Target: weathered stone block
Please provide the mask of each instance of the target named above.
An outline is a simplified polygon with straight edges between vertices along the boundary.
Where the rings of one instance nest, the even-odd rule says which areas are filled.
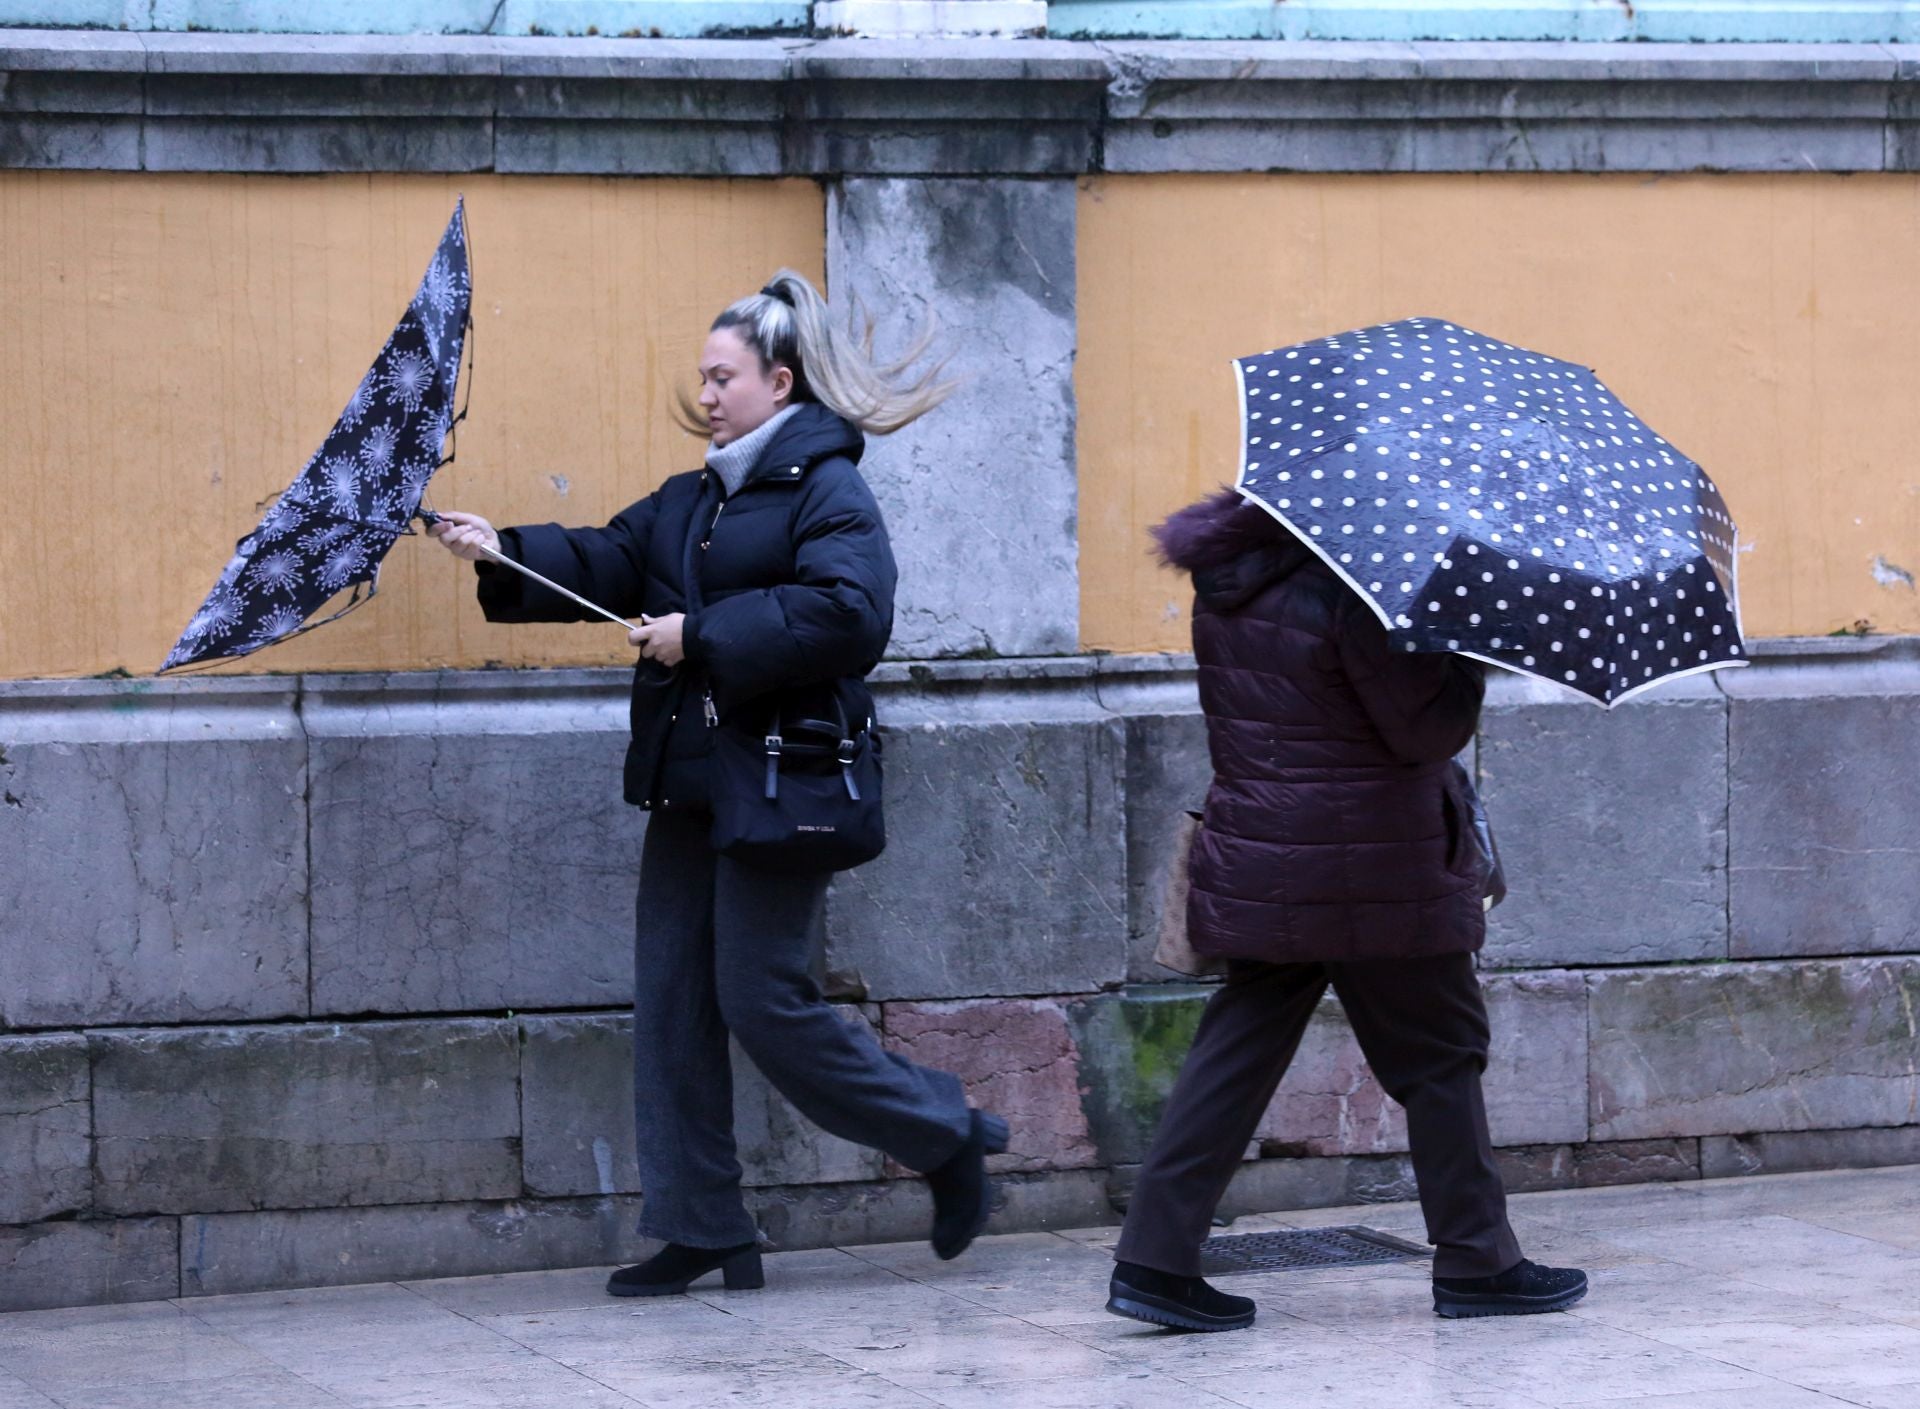
[[[635,1146],[634,1082],[630,1015],[604,1014],[523,1019],[522,1095],[526,1189],[536,1195],[640,1193]],[[731,1054],[734,1083],[734,1132],[747,1186],[837,1183],[881,1178],[884,1161],[879,1153],[826,1134],[804,1119],[771,1085],[736,1044]],[[855,1005],[840,1005],[837,1010],[847,1022],[872,1030],[872,1020]]]
[[[1077,717],[999,722],[915,716],[897,706],[889,707],[887,744],[889,849],[878,861],[837,878],[828,901],[827,967],[837,990],[880,1000],[1087,992],[1121,981],[1126,966],[1125,841],[1122,814],[1123,726],[1088,707]]]
[[[63,1221],[0,1229],[0,1312],[161,1299],[179,1295],[179,1223],[171,1217],[97,1221]]]
[[[1540,684],[1497,672],[1483,720],[1479,757],[1482,789],[1503,857],[1511,894],[1491,916],[1485,962],[1496,967],[1521,967],[1722,958],[1727,954],[1727,755],[1725,702],[1711,680],[1682,680],[1607,714]]]
[[[79,1035],[60,1035],[0,1038],[0,1224],[25,1224],[85,1208],[91,1193],[91,1124],[89,1063],[86,1040]]]
[[[1703,1137],[1700,1141],[1701,1174],[1707,1178],[1920,1164],[1920,1124],[1883,1128],[1775,1132]]]
[[[889,523],[902,574],[892,650],[896,656],[1067,654],[1079,650],[1073,361],[1075,350],[1075,192],[1073,181],[848,179],[829,188],[827,267],[836,305],[887,309],[916,333],[938,319],[941,354],[961,387],[939,410],[890,437],[865,467]],[[912,344],[892,328],[880,351],[898,356]]]
[[[1136,716],[1127,718],[1126,800],[1130,953],[1128,979],[1133,982],[1167,982],[1178,977],[1152,960],[1162,921],[1162,904],[1177,836],[1188,811],[1201,810],[1212,776],[1205,720],[1196,709],[1190,713]]]
[[[1573,1147],[1573,1185],[1583,1188],[1699,1179],[1702,1174],[1700,1141],[1690,1138],[1678,1139],[1594,1143]]]
[[[1483,1083],[1494,1142],[1505,1147],[1580,1142],[1587,1136],[1587,1019],[1584,981],[1579,974],[1556,972],[1488,977],[1482,982],[1494,1041]],[[1264,1148],[1319,1155],[1399,1152],[1408,1149],[1404,1111],[1386,1096],[1366,1062],[1336,999],[1330,994],[1324,1001],[1256,1134]]]
[[[1566,1145],[1496,1148],[1494,1153],[1495,1164],[1508,1195],[1569,1187],[1574,1181],[1574,1148]]]
[[[1920,1007],[1920,959],[1863,959],[1590,973],[1591,1113],[1594,1138],[1610,1140],[1908,1124],[1913,1120],[1914,1071],[1920,1057],[1914,1014]]]
[[[778,123],[681,122],[670,119],[579,121],[577,116],[567,118],[503,117],[496,122],[496,169],[502,172],[534,174],[659,175],[726,177],[762,177],[783,175]]]
[[[884,1182],[756,1189],[748,1191],[747,1206],[767,1241],[777,1249],[791,1249],[925,1240],[933,1211],[923,1180],[897,1179]],[[993,1207],[987,1229],[988,1234],[1084,1227],[1112,1220],[1104,1173],[1096,1170],[1065,1170],[1000,1176],[993,1184]]]
[[[1869,656],[1856,663],[1769,662],[1731,676],[1732,954],[1740,958],[1848,953],[1905,952],[1920,949],[1920,755],[1911,744],[1920,734],[1920,662]]]
[[[1137,1164],[1143,1159],[1192,1040],[1208,996],[1207,990],[1181,985],[1135,988],[1074,1003],[1068,1010],[1080,1056],[1083,1107],[1102,1162],[1111,1165]]]
[[[286,1210],[195,1215],[181,1221],[180,1296],[197,1296],[384,1281],[473,1276],[636,1261],[648,1245],[637,1235],[638,1198],[490,1203],[418,1203],[404,1206]]]
[[[1418,1197],[1409,1156],[1393,1155],[1310,1158],[1264,1158],[1245,1161],[1236,1170],[1216,1213],[1227,1220],[1254,1214],[1309,1208],[1406,1201]]]
[[[988,1161],[994,1171],[1067,1169],[1093,1166],[1100,1162],[1081,1102],[1079,1052],[1063,1006],[1058,1000],[981,1000],[943,1003],[895,1003],[882,1006],[886,1046],[913,1061],[955,1073],[965,1084],[970,1105],[1004,1116],[1012,1130],[1011,1150]]]
[[[522,1018],[520,1024],[524,1186],[528,1193],[540,1196],[638,1193],[639,1187],[635,1150],[634,1082],[630,1014],[601,1014]]]
[[[306,749],[288,680],[0,682],[0,902],[0,1027],[260,1019],[304,1015],[307,1001],[307,837],[302,802],[306,781]]]
[[[150,116],[143,126],[143,169],[158,171],[224,171],[316,174],[334,172],[472,172],[488,170],[492,162],[493,138],[491,117],[399,118],[378,114],[351,117],[230,118],[210,115]]]
[[[460,1020],[109,1032],[93,1034],[97,1206],[110,1213],[191,1212],[416,1202],[514,1196],[520,1189],[518,1052],[512,1023],[464,1018]]]
[[[643,823],[621,797],[620,770],[627,738],[627,685],[603,672],[379,677],[318,677],[304,706],[312,746],[313,1002],[319,1013],[405,1013],[620,1005],[632,1000],[633,904]]]
[[[813,1185],[877,1179],[883,1174],[885,1159],[879,1152],[826,1134],[804,1118],[779,1092],[735,1042],[730,1050],[735,1090],[735,1135],[746,1186]],[[835,1011],[850,1025],[875,1033],[875,1019],[856,1005],[840,1004]]]

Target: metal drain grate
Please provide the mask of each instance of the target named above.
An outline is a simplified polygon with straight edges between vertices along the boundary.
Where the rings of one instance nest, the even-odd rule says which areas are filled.
[[[1325,1228],[1263,1232],[1210,1238],[1201,1248],[1203,1275],[1375,1264],[1428,1257],[1428,1249],[1396,1237],[1356,1225]]]

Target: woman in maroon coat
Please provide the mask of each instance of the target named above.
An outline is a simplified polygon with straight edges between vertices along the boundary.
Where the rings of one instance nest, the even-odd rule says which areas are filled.
[[[1250,1325],[1254,1302],[1217,1291],[1199,1277],[1199,1253],[1214,1211],[1324,992],[1331,983],[1376,1077],[1407,1113],[1411,1152],[1434,1259],[1435,1311],[1448,1316],[1563,1310],[1586,1292],[1584,1274],[1526,1262],[1506,1218],[1504,1190],[1493,1160],[1480,1081],[1489,1048],[1489,1029],[1472,957],[1486,937],[1483,894],[1451,761],[1474,737],[1484,690],[1483,667],[1459,655],[1396,652],[1373,612],[1309,549],[1263,510],[1228,491],[1181,511],[1155,530],[1166,562],[1192,574],[1196,591],[1193,636],[1215,776],[1191,858],[1188,926],[1193,949],[1229,961],[1227,979],[1209,1003],[1130,1202],[1108,1308],[1122,1315],[1197,1331]]]

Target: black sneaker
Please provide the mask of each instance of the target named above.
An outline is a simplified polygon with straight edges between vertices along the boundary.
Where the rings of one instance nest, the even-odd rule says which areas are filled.
[[[1590,1289],[1586,1273],[1576,1269],[1546,1267],[1524,1259],[1515,1266],[1495,1276],[1475,1278],[1433,1278],[1434,1309],[1438,1316],[1453,1318],[1533,1314],[1565,1310],[1580,1301]]]
[[[610,1277],[606,1289],[612,1296],[629,1297],[677,1295],[685,1292],[692,1282],[716,1270],[721,1271],[726,1290],[753,1290],[765,1286],[759,1246],[752,1243],[721,1249],[700,1248],[670,1243],[645,1262],[616,1270]]]
[[[951,1260],[963,1253],[987,1223],[991,1210],[991,1190],[985,1166],[986,1155],[1004,1153],[1009,1143],[1008,1122],[993,1114],[972,1110],[969,1137],[948,1161],[925,1175],[933,1199],[934,1221],[930,1242],[940,1260]]]
[[[1128,1262],[1118,1262],[1110,1282],[1110,1297],[1105,1309],[1111,1313],[1165,1327],[1196,1332],[1216,1332],[1248,1327],[1255,1321],[1256,1307],[1252,1299],[1223,1293],[1199,1277],[1177,1276]]]

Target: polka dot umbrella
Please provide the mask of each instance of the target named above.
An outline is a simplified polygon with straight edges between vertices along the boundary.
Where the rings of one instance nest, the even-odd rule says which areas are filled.
[[[1703,470],[1647,427],[1586,368],[1517,347],[1438,319],[1412,318],[1238,359],[1244,442],[1239,492],[1286,524],[1367,602],[1406,651],[1455,651],[1563,686],[1609,707],[1668,678],[1747,663],[1740,633],[1735,564],[1736,530],[1717,489]]]

